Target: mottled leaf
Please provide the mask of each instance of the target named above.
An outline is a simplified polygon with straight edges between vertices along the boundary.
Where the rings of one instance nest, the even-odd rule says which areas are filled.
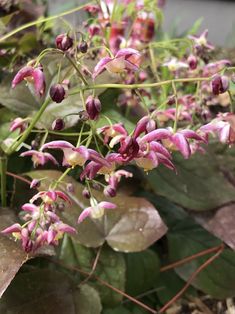
[[[155,170],[150,172],[146,177],[154,191],[159,195],[165,196],[172,201],[188,209],[200,211],[214,209],[235,200],[235,187],[231,184],[220,170],[220,166],[214,155],[208,154],[203,155],[199,154],[192,156],[189,160],[185,160],[176,153],[174,156],[174,163],[177,169],[177,174],[174,172],[165,168],[160,167]]]
[[[59,186],[61,190],[68,194],[72,202],[72,206],[67,206],[62,215],[67,222],[76,227],[77,231],[76,238],[84,245],[92,247],[98,247],[106,241],[114,250],[128,252],[135,252],[143,250],[162,237],[166,233],[167,229],[153,205],[143,198],[118,196],[111,200],[118,206],[115,210],[106,210],[105,215],[100,219],[94,219],[88,218],[78,225],[77,219],[82,210],[90,204],[82,195],[83,186],[70,177],[68,175]],[[43,171],[34,171],[27,174],[32,178],[48,178],[42,181],[41,189],[46,190],[52,180],[57,180],[61,174],[59,171]],[[102,193],[97,191],[92,191],[98,201],[105,199]],[[66,183],[71,183],[74,188],[74,193],[66,191]]]

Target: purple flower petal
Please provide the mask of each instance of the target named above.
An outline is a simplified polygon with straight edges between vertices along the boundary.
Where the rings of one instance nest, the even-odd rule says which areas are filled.
[[[142,143],[145,142],[149,142],[159,140],[165,139],[169,138],[172,134],[171,131],[162,128],[155,130],[147,134],[140,139],[141,144]]]
[[[36,94],[40,96],[42,96],[45,92],[45,76],[41,69],[40,68],[36,68],[32,73],[32,76],[34,80],[34,85]]]
[[[1,233],[6,234],[10,234],[16,232],[21,232],[22,228],[20,224],[18,223],[13,224],[12,226],[8,227],[1,231]]]
[[[113,209],[117,207],[116,204],[114,204],[110,202],[103,201],[99,203],[98,206],[105,209]]]
[[[12,88],[15,88],[16,84],[17,85],[23,80],[27,77],[33,76],[32,75],[32,74],[34,70],[34,68],[30,66],[25,66],[27,67],[24,67],[20,70],[18,72],[15,76],[12,82]]]
[[[47,148],[58,149],[70,148],[73,149],[75,148],[72,144],[66,141],[61,140],[61,141],[59,140],[57,141],[55,141],[49,142],[43,145],[40,150],[42,151]]]
[[[123,48],[125,49],[120,49],[115,56],[115,58],[125,57],[124,58],[126,59],[133,55],[140,56],[142,55],[139,53],[140,52],[132,48]]]
[[[190,157],[191,153],[190,147],[188,142],[185,138],[183,134],[177,133],[172,136],[171,140],[176,147],[177,147],[184,157],[186,159],[188,159]]]
[[[89,217],[92,209],[92,207],[89,207],[85,209],[81,212],[81,213],[78,218],[78,221],[76,222],[81,223],[86,217],[87,219],[88,215]]]
[[[92,77],[94,79],[105,70],[105,68],[106,64],[113,60],[111,57],[104,57],[106,58],[102,58],[97,64],[94,69],[94,71]]]

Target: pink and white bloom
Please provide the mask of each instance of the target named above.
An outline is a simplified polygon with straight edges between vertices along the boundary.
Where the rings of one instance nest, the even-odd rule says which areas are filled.
[[[120,135],[123,136],[127,136],[128,133],[127,132],[125,128],[122,123],[116,123],[118,124],[108,125],[97,129],[97,133],[100,134],[104,134],[104,143],[107,144],[111,138],[119,137]]]
[[[26,66],[21,69],[18,72],[15,76],[12,82],[12,88],[15,88],[21,81],[25,80],[30,83],[33,83],[36,94],[41,97],[45,92],[45,86],[46,88],[45,80],[45,76],[44,74],[41,66],[35,68],[31,66]]]
[[[48,191],[41,191],[39,192],[30,199],[30,203],[32,204],[39,198],[41,198],[44,203],[50,205],[57,201],[58,199],[58,198],[63,200],[63,201],[71,203],[71,202],[69,198],[66,194],[61,191],[57,190],[50,190]]]
[[[36,167],[39,165],[43,165],[49,161],[51,161],[53,164],[58,165],[58,163],[54,157],[49,153],[41,152],[34,150],[31,150],[24,152],[19,155],[22,157],[31,156],[35,168]]]
[[[25,119],[23,119],[19,117],[15,119],[11,122],[10,127],[10,131],[12,132],[18,129],[19,129],[20,133],[25,132],[23,131],[27,128],[28,124],[27,118]]]
[[[198,36],[194,35],[189,35],[188,38],[192,39],[194,43],[196,49],[205,48],[210,49],[208,50],[213,50],[214,48],[214,46],[210,43],[209,43],[207,39],[208,35],[208,30],[206,29],[203,33]]]
[[[228,143],[230,144],[235,143],[235,115],[231,113],[226,113],[220,115],[209,123],[205,125],[203,125],[200,129],[201,132],[207,135],[208,134],[217,134],[221,143]]]
[[[84,209],[80,215],[78,219],[78,223],[80,223],[85,219],[88,217],[92,218],[93,219],[97,219],[102,218],[105,213],[105,209],[115,209],[117,206],[114,204],[110,202],[103,201],[99,203],[97,201],[95,198],[91,198],[90,201],[90,207]]]
[[[121,73],[127,70],[135,71],[139,69],[141,55],[137,50],[130,48],[123,48],[125,49],[120,49],[113,58],[109,57],[102,58],[95,67],[94,70],[93,75],[93,79],[94,79],[104,71],[106,70],[111,73],[117,73],[115,74]]]
[[[179,61],[177,58],[173,58],[171,59],[167,62],[163,63],[163,65],[161,65],[167,67],[170,72],[175,72],[182,69],[186,69],[190,67],[189,66],[186,62]]]

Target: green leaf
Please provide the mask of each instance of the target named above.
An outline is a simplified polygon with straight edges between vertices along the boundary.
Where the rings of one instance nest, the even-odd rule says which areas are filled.
[[[153,250],[147,250],[139,253],[131,253],[126,255],[127,271],[127,278],[126,287],[127,293],[133,296],[136,296],[145,292],[153,287],[157,280],[159,274],[160,268],[160,261],[158,256]]]
[[[120,290],[125,291],[125,274],[126,268],[124,259],[123,254],[114,251],[108,247],[103,247],[101,252],[94,274],[111,285]],[[87,248],[83,246],[76,241],[72,240],[73,246],[79,268],[89,272],[93,269],[92,268],[96,255],[95,251]],[[107,306],[113,306],[119,304],[122,300],[122,295],[117,293],[95,280],[93,281],[90,280],[89,283],[95,288],[99,291],[101,299],[103,304]]]
[[[12,283],[0,302],[0,312],[3,313],[19,314],[17,313],[28,314],[32,313],[37,314],[41,313],[48,314],[55,314],[59,313],[68,314],[97,314],[101,313],[101,305],[98,293],[91,287],[85,284],[79,291],[74,285],[69,278],[65,274],[55,271],[45,269],[43,270],[35,270],[32,272],[19,274]]]
[[[195,222],[183,209],[160,197],[152,196],[151,201],[157,205],[162,216],[169,226],[169,230],[167,234],[169,255],[169,263],[177,261],[210,248],[220,245],[222,242],[212,235]],[[217,258],[201,272],[197,276],[192,285],[213,297],[221,299],[235,296],[234,285],[235,287],[235,253],[229,249],[225,249],[221,255]],[[184,280],[188,280],[192,273],[198,269],[212,254],[195,259],[184,265],[175,269],[176,273]]]
[[[80,286],[80,290],[76,297],[76,303],[78,307],[78,313],[81,314],[97,314],[101,313],[102,307],[99,294],[93,287],[87,284]]]
[[[204,154],[206,155],[196,154],[188,160],[184,160],[180,155],[176,154],[174,156],[174,163],[177,169],[177,175],[176,173],[165,168],[159,168],[150,172],[146,177],[154,191],[158,194],[166,197],[185,208],[200,211],[213,209],[235,200],[235,187],[229,182],[220,169],[220,165],[216,159],[215,155]]]
[[[184,287],[185,283],[172,269],[171,271],[167,271],[160,274],[155,285],[157,295],[162,305],[166,304],[169,301]],[[187,288],[186,295],[196,295],[196,291],[191,285],[188,290]]]
[[[118,206],[115,210],[106,210],[104,216],[100,219],[94,219],[88,218],[78,225],[77,220],[79,215],[84,208],[90,206],[89,201],[85,199],[82,195],[83,186],[77,182],[68,175],[58,187],[59,189],[68,194],[72,201],[72,205],[67,205],[61,215],[66,221],[77,229],[77,233],[75,236],[80,243],[89,247],[98,247],[106,241],[115,251],[136,252],[144,250],[160,238],[166,233],[167,228],[161,219],[157,211],[151,203],[142,198],[122,196],[122,195],[116,197],[111,200]],[[41,171],[34,171],[26,174],[35,179],[48,178],[42,181],[40,189],[47,190],[51,182],[58,179],[62,173],[55,171],[50,171],[45,170]],[[104,194],[98,191],[93,191],[93,195],[100,201],[105,199]],[[66,191],[66,183],[71,183],[74,188],[74,193]]]

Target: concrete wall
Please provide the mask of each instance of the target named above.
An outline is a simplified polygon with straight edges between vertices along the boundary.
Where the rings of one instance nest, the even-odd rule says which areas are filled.
[[[235,47],[235,1],[209,0],[168,0],[165,9],[165,14],[164,29],[169,31],[172,27],[175,22],[178,26],[179,32],[182,32],[189,28],[199,17],[204,17],[200,30],[209,29],[209,40],[218,45],[224,45],[232,47]]]
[[[209,30],[209,39],[215,44],[223,46],[224,45],[232,47],[235,47],[235,0],[230,1],[214,0],[166,0],[165,14],[164,29],[169,32],[173,26],[177,24],[177,29],[179,34],[184,31],[190,28],[196,20],[202,17],[204,18],[202,23],[201,30],[208,28]],[[77,6],[83,3],[87,3],[90,1],[84,0],[48,0],[48,3],[51,14],[58,13]],[[81,20],[77,22],[77,15],[69,15],[69,21],[78,25]]]

